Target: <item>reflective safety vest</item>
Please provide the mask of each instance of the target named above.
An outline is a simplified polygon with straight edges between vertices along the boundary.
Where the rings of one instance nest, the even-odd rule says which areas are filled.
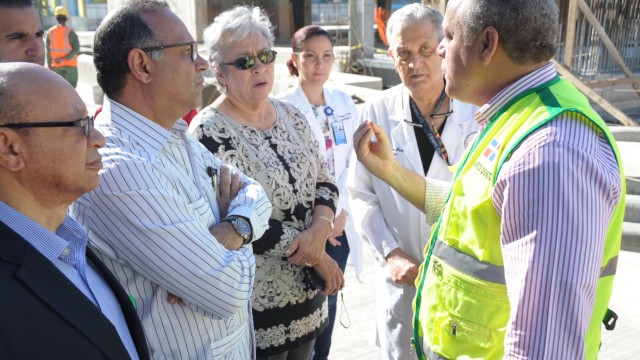
[[[504,341],[510,310],[505,279],[500,239],[501,220],[493,205],[492,198],[495,182],[503,165],[523,140],[563,112],[584,114],[591,126],[608,140],[618,162],[622,184],[622,194],[608,226],[600,274],[595,295],[595,303],[584,346],[588,359],[596,359],[600,344],[601,322],[604,318],[611,294],[620,246],[626,192],[619,151],[610,131],[582,94],[566,81],[557,77],[552,80],[519,95],[499,110],[463,157],[459,165],[445,206],[439,220],[433,227],[430,244],[425,250],[425,258],[416,281],[417,291],[414,301],[414,343],[419,359],[502,359],[504,355]]]
[[[72,29],[66,26],[60,26],[58,25],[48,31],[49,53],[52,59],[61,58],[65,56],[73,50],[69,40],[69,36],[72,30]],[[77,67],[77,53],[73,58],[64,60],[60,63],[56,63],[55,61],[51,61],[51,67]]]

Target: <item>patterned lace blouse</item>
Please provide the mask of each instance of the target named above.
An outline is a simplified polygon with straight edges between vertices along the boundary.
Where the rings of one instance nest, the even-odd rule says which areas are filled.
[[[252,244],[256,258],[256,274],[252,297],[257,356],[269,356],[292,349],[318,336],[326,326],[327,320],[326,297],[305,284],[301,267],[287,262],[284,252],[297,234],[311,225],[314,204],[328,205],[335,211],[338,193],[337,187],[327,171],[324,159],[318,151],[319,147],[304,116],[294,107],[278,100],[270,99],[277,112],[275,124],[265,132],[242,125],[213,108],[204,109],[194,120],[190,130],[209,150],[226,163],[236,167],[263,186],[273,206],[270,227],[261,238]]]

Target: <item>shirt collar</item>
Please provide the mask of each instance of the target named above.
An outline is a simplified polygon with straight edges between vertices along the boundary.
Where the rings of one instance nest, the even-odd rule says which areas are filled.
[[[84,248],[88,240],[86,232],[80,224],[67,214],[61,225],[56,229],[56,233],[53,233],[44,227],[10,206],[0,200],[0,217],[6,225],[23,238],[39,252],[52,262],[62,256],[64,251],[69,247],[71,242],[77,243]]]
[[[500,91],[486,104],[479,108],[475,115],[476,122],[483,128],[493,116],[506,104],[512,99],[523,92],[540,85],[551,80],[557,76],[555,65],[550,62],[545,65],[524,76]]]
[[[129,138],[134,142],[139,143],[152,154],[157,154],[168,141],[175,140],[176,135],[179,139],[188,129],[188,125],[183,119],[179,119],[174,125],[170,131],[166,129],[149,119],[133,110],[105,96],[105,103],[102,111],[96,120],[96,126],[104,125],[116,127],[121,133],[119,136],[125,136]]]

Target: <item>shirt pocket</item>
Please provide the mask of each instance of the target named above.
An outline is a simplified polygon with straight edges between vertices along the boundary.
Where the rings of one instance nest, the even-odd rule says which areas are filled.
[[[212,224],[215,220],[212,212],[211,207],[206,198],[202,196],[198,196],[196,199],[188,204],[189,209],[201,220],[206,220],[206,224]]]

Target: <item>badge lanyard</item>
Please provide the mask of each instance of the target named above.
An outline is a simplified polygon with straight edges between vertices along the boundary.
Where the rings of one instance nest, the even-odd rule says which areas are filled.
[[[434,126],[432,118],[439,115],[445,115],[445,122],[451,112],[440,114],[438,112],[443,103],[446,98],[446,94],[444,88],[436,106],[434,113],[430,115],[432,126],[431,131],[425,119],[417,107],[417,106],[410,96],[410,105],[418,120],[425,135],[443,160],[450,166],[448,158],[448,154],[445,146],[438,131]]]

